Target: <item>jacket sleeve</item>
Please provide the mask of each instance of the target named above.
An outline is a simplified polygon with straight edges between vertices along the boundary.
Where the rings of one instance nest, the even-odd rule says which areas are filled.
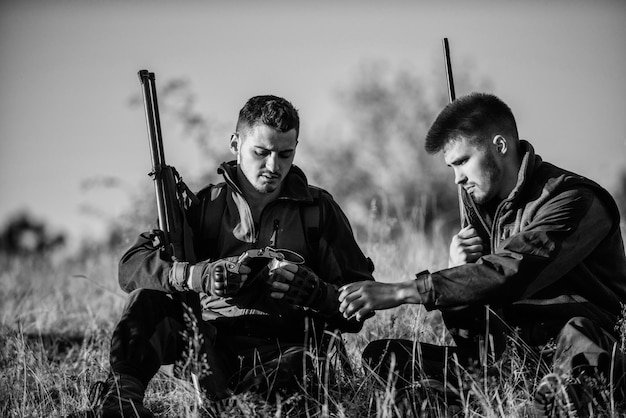
[[[163,251],[153,245],[152,237],[155,231],[149,231],[141,234],[135,243],[121,258],[118,271],[118,279],[121,289],[129,293],[134,290],[140,288],[156,290],[172,293],[177,292],[169,283],[169,273],[173,263],[169,256]],[[196,245],[192,242],[195,231],[199,231],[204,200],[209,196],[212,184],[203,189],[195,196],[186,202],[184,222],[187,222],[182,232],[187,238],[191,237],[188,243],[185,239],[185,251],[190,251],[187,261],[194,262],[196,251]]]
[[[564,191],[556,195],[540,207],[531,221],[518,232],[503,240],[491,254],[483,256],[476,262],[432,273],[425,272],[418,274],[417,283],[424,305],[428,310],[462,306],[477,303],[499,306],[531,296],[554,283],[578,265],[600,244],[613,227],[613,220],[606,208],[589,188],[579,188]]]
[[[336,290],[343,285],[354,282],[374,279],[372,275],[374,268],[373,261],[364,255],[355,238],[349,221],[339,206],[328,193],[322,193],[321,202],[322,213],[321,220],[320,240],[317,252],[317,273],[322,279]],[[363,323],[355,320],[345,320],[338,310],[339,303],[337,301],[337,309],[334,315],[326,319],[330,326],[348,332],[358,332],[362,327]]]
[[[157,248],[153,245],[150,232],[144,232],[138,238],[136,242],[122,257],[119,264],[118,278],[120,286],[125,292],[129,293],[134,290],[140,288],[150,289],[173,293],[174,289],[170,286],[168,277],[172,262],[164,259],[164,252]]]

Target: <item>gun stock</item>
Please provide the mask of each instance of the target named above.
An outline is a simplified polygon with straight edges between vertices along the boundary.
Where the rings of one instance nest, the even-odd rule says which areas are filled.
[[[185,254],[184,235],[185,221],[183,205],[183,199],[181,192],[182,180],[174,168],[166,164],[165,160],[158,105],[155,78],[155,74],[146,70],[140,70],[138,74],[142,87],[148,134],[150,143],[150,149],[152,165],[152,171],[150,175],[154,181],[157,206],[159,228],[162,232],[160,245],[173,260],[186,260],[190,256]]]

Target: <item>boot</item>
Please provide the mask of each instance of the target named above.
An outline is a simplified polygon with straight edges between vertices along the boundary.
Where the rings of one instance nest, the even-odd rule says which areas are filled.
[[[145,388],[141,382],[136,378],[132,376],[123,374],[111,374],[104,384],[100,397],[102,401],[95,405],[96,416],[103,418],[116,418],[120,417],[131,418],[139,417],[144,418],[151,418],[155,416],[147,409],[143,405]]]

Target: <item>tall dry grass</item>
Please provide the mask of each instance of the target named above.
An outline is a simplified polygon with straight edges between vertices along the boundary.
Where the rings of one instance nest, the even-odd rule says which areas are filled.
[[[0,259],[0,416],[18,417],[81,416],[81,411],[89,410],[89,389],[93,383],[107,377],[110,336],[125,301],[125,295],[118,288],[116,278],[120,251],[87,251],[88,256],[72,260],[53,260],[34,257]],[[442,408],[436,401],[437,394],[417,386],[404,397],[399,397],[392,385],[361,368],[360,355],[367,342],[382,338],[404,338],[442,344],[451,341],[437,312],[426,312],[421,306],[403,306],[398,308],[380,312],[366,322],[361,332],[342,336],[354,375],[346,373],[336,355],[319,365],[318,377],[322,380],[321,390],[269,402],[254,394],[238,395],[219,403],[199,402],[190,380],[176,378],[168,367],[162,369],[148,387],[145,404],[158,416],[169,417],[223,416],[228,417],[375,417],[379,418],[413,416],[440,417],[454,415],[470,417],[529,417],[533,387],[548,368],[521,345],[511,344],[506,359],[500,366],[508,370],[498,380],[480,370],[462,372],[464,387],[471,389],[471,396],[464,397],[459,408],[454,410]],[[391,239],[387,223],[371,224],[366,236],[360,237],[365,251],[376,263],[376,278],[381,281],[407,280],[420,270],[444,267],[447,263],[448,240],[435,233],[435,237],[419,232],[405,233],[401,238]],[[612,416],[626,412],[609,402],[607,407],[598,405],[595,416]],[[415,230],[412,225],[404,225],[403,230]]]

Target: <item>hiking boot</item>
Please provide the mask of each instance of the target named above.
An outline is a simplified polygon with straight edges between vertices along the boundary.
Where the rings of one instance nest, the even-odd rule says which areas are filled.
[[[592,398],[585,390],[583,386],[575,383],[569,383],[555,373],[550,373],[543,377],[537,387],[534,398],[534,408],[537,417],[562,418],[585,417],[589,411],[588,408]]]
[[[142,383],[136,378],[130,375],[118,374],[111,374],[105,382],[97,382],[92,386],[90,396],[96,417],[107,418],[116,418],[120,417],[131,418],[137,417],[146,418],[150,418],[154,417],[152,413],[143,406],[143,402],[145,389]]]

